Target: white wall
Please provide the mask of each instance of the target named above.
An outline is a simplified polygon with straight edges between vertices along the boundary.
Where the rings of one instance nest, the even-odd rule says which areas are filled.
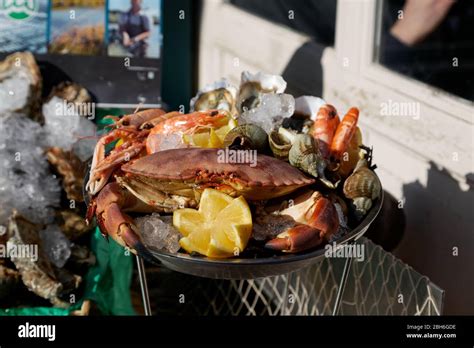
[[[327,49],[322,60],[324,76],[324,98],[343,112],[353,105],[361,109],[360,123],[363,130],[365,144],[374,146],[374,156],[384,188],[405,203],[403,208],[407,218],[407,227],[404,237],[395,254],[446,291],[445,313],[460,314],[474,314],[474,190],[466,190],[474,181],[473,143],[474,139],[473,106],[459,105],[456,100],[418,83],[409,88],[403,87],[404,79],[379,69],[374,74],[367,74],[362,63],[371,53],[367,46],[371,44],[367,38],[373,28],[372,19],[367,13],[367,6],[373,6],[373,1],[339,2],[335,49]],[[199,82],[201,86],[225,76],[237,84],[242,70],[282,73],[294,53],[309,38],[268,22],[217,1],[207,1],[203,13],[200,41]],[[381,104],[389,102],[417,102],[420,106],[420,118],[381,116]],[[453,256],[453,247],[458,247],[459,255]],[[312,69],[309,65],[301,69]]]

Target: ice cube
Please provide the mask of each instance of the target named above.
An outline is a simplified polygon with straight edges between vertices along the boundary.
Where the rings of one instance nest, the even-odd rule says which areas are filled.
[[[96,128],[95,124],[86,118],[80,115],[76,112],[65,108],[63,100],[55,96],[48,102],[43,105],[43,113],[45,120],[45,127],[47,142],[48,146],[57,146],[70,151],[74,143],[81,139],[94,139],[96,135]]]
[[[56,267],[61,268],[65,265],[71,254],[71,243],[63,233],[60,229],[58,225],[49,225],[43,230],[39,232],[43,247],[49,259]]]
[[[95,138],[82,138],[84,139],[80,139],[73,144],[72,150],[75,155],[83,162],[84,162],[90,159],[93,155],[94,150],[97,143],[97,139]]]
[[[144,243],[149,249],[162,250],[172,253],[177,253],[180,248],[179,240],[182,236],[178,230],[172,225],[171,217],[160,217],[159,214],[155,213],[148,216],[137,218],[135,222],[140,232]]]
[[[53,208],[59,206],[61,188],[57,179],[49,172],[49,165],[44,155],[45,135],[44,131],[39,124],[20,114],[5,114],[0,119],[0,164],[0,225],[5,223],[14,208],[18,210],[25,217],[35,223],[51,223],[54,218]]]
[[[252,123],[258,125],[268,133],[273,129],[279,126],[282,122],[284,118],[290,117],[293,115],[295,108],[295,101],[292,95],[286,94],[273,94],[269,93],[263,95],[260,103],[258,107],[243,112],[239,119],[240,123]]]
[[[12,111],[21,109],[27,104],[30,91],[30,83],[27,76],[16,75],[8,79],[3,80],[0,84],[0,100],[2,101],[0,104],[0,113],[3,113],[7,111]]]

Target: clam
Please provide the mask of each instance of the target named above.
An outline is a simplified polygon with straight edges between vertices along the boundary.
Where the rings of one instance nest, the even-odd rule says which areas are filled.
[[[224,147],[228,147],[233,148],[247,150],[256,150],[259,152],[265,152],[268,148],[268,144],[267,133],[260,127],[256,125],[252,124],[244,124],[234,128],[228,132],[224,140]]]
[[[320,153],[313,137],[308,134],[297,134],[294,139],[293,144],[289,152],[289,160],[290,164],[306,173],[311,175],[317,178],[326,186],[333,189],[337,187],[338,182],[334,183],[325,177],[325,171],[328,164],[327,162]]]
[[[191,99],[190,104],[191,111],[201,111],[212,110],[214,109],[227,111],[234,115],[236,112],[235,104],[236,102],[237,88],[229,83],[227,79],[222,79],[211,84],[206,85],[195,97]]]
[[[380,196],[381,190],[381,185],[378,178],[368,165],[368,161],[365,159],[360,159],[354,171],[346,180],[343,187],[343,191],[346,198],[351,199],[355,209],[355,214],[357,218],[362,218],[372,206],[372,202]]]
[[[267,93],[283,93],[286,88],[287,84],[281,76],[266,74],[260,72],[253,74],[247,71],[244,71],[241,76],[241,82],[236,105],[238,113],[240,114],[247,110],[253,109],[259,105],[261,95]]]
[[[296,133],[286,128],[281,127],[277,130],[273,130],[268,137],[270,148],[274,156],[279,159],[287,161],[289,156],[289,153],[296,135]]]

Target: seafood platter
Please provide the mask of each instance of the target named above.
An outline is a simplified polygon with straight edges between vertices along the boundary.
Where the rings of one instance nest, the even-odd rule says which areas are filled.
[[[147,260],[161,263],[174,270],[203,277],[230,279],[256,278],[291,272],[324,258],[326,245],[337,247],[357,238],[365,232],[380,210],[383,192],[372,161],[372,149],[364,145],[358,122],[360,111],[355,107],[341,111],[318,97],[310,96],[295,97],[285,93],[286,83],[281,76],[259,73],[243,72],[239,86],[234,86],[224,79],[208,85],[190,101],[190,113],[166,112],[160,109],[152,109],[112,118],[113,124],[97,143],[83,190],[88,201],[87,222],[95,220],[102,233]]]

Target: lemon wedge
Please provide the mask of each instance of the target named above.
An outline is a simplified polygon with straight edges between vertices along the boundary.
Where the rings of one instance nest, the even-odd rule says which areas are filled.
[[[184,143],[189,144],[193,146],[204,148],[222,148],[225,137],[230,130],[236,127],[237,123],[233,118],[229,118],[231,119],[224,125],[218,128],[213,128],[205,129],[204,131],[192,134],[184,134],[183,139]]]
[[[175,210],[173,217],[173,224],[184,236],[180,241],[180,246],[189,253],[196,252],[209,257],[218,258],[224,258],[236,256],[245,249],[252,231],[252,216],[248,205],[243,197],[233,198],[223,193],[213,189],[205,189],[201,197],[199,210],[189,209],[190,208]]]

